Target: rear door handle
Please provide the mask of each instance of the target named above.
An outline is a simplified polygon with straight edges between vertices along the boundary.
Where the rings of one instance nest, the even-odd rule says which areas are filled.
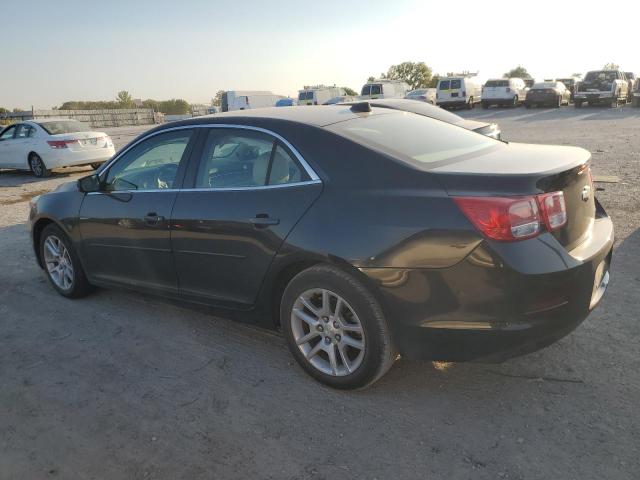
[[[250,219],[250,222],[257,228],[265,228],[271,226],[278,225],[280,221],[279,218],[271,217],[267,214],[259,214],[254,218]]]
[[[157,225],[161,223],[166,219],[164,218],[166,217],[157,215],[155,212],[152,212],[147,214],[144,218],[145,223],[148,225],[153,226]]]

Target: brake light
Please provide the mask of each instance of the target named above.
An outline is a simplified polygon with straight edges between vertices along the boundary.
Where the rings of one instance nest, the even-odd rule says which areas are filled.
[[[550,231],[560,228],[567,223],[567,215],[565,202],[563,192],[553,192],[551,193],[542,194],[537,196],[538,202],[543,215],[543,218],[547,228]]]
[[[47,141],[51,148],[56,149],[61,149],[68,148],[68,145],[78,142],[75,139],[73,140],[53,140]]]
[[[463,213],[482,234],[491,239],[502,241],[515,241],[535,237],[540,233],[543,223],[548,231],[555,230],[565,225],[567,221],[567,215],[563,192],[553,192],[532,196],[510,197],[454,197],[454,201]]]

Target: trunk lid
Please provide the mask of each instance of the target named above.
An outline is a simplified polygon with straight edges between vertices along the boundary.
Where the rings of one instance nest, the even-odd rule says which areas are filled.
[[[74,141],[67,143],[67,148],[72,151],[83,151],[99,149],[106,147],[108,137],[106,133],[89,131],[90,132],[77,132],[54,135],[50,135],[50,140],[57,141]]]
[[[590,153],[582,148],[570,147],[516,144],[512,143],[483,154],[471,156],[430,170],[440,181],[450,196],[510,196],[531,195],[559,191],[563,191],[567,213],[567,224],[561,228],[552,232],[559,242],[569,250],[583,241],[590,230],[595,218],[595,204],[594,193],[589,170]]]

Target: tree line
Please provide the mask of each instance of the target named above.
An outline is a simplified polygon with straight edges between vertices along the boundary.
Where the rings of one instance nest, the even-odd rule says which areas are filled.
[[[186,101],[182,99],[173,99],[160,101],[151,99],[143,100],[142,103],[137,105],[130,93],[126,91],[120,91],[117,95],[116,99],[112,101],[69,101],[65,102],[58,108],[53,109],[68,110],[89,110],[112,109],[129,109],[138,107],[145,108],[150,108],[157,112],[173,115],[181,115],[189,113],[190,109],[190,104]]]

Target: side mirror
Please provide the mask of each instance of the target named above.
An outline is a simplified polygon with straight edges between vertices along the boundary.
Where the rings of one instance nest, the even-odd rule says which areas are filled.
[[[95,192],[99,191],[101,186],[99,176],[96,174],[94,174],[89,176],[78,179],[78,188],[81,192],[86,193],[91,192]]]

